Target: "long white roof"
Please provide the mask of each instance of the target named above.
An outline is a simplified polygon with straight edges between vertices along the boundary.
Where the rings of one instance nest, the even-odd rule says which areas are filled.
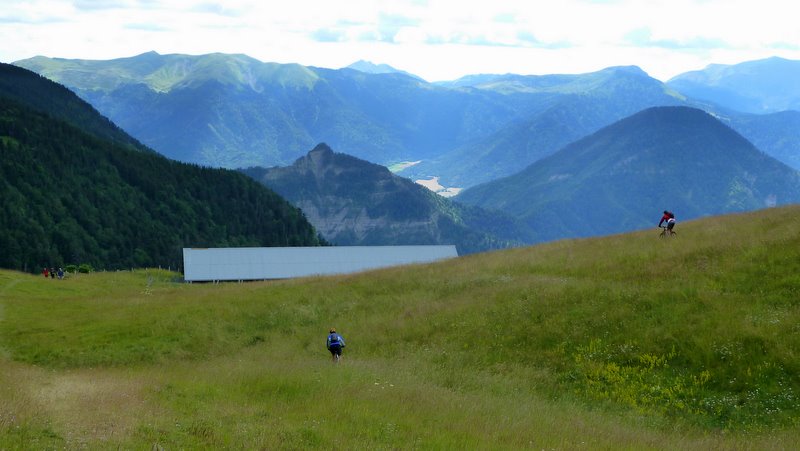
[[[183,248],[184,270],[185,281],[211,281],[279,279],[318,275],[344,274],[392,266],[430,262],[459,256],[454,245],[416,245],[412,246],[336,246],[330,247],[208,248]]]

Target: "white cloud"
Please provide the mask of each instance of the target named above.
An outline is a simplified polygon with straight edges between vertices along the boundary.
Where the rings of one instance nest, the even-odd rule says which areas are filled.
[[[777,0],[618,0],[614,1],[562,0],[557,2],[534,0],[495,0],[487,2],[466,2],[453,0],[332,0],[283,2],[252,0],[73,0],[0,0],[0,41],[0,60],[8,62],[37,55],[99,59],[128,56],[152,50],[162,53],[244,53],[265,61],[289,62],[337,68],[362,58],[387,63],[430,79],[448,79],[469,73],[502,72],[532,73],[585,72],[609,66],[635,64],[663,79],[686,70],[698,69],[712,62],[731,63],[774,55],[800,59],[800,30],[790,9],[791,3]]]
[[[94,10],[117,9],[127,8],[134,5],[122,0],[73,0],[72,3],[77,10]]]

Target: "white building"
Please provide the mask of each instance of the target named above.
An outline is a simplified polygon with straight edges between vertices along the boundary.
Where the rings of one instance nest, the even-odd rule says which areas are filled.
[[[400,265],[431,262],[458,256],[454,245],[418,245],[414,246],[354,246],[308,247],[230,248],[183,248],[184,277],[187,282],[204,281],[258,280],[291,278],[318,275],[342,274]]]

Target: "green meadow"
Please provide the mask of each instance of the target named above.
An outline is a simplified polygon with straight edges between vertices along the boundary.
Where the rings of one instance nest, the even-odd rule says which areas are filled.
[[[62,281],[0,270],[0,449],[795,449],[800,439],[800,209],[793,206],[680,223],[677,238],[659,240],[657,229],[607,237],[566,241],[464,257],[434,264],[394,268],[355,275],[247,283],[183,284],[177,274],[155,270],[80,274]],[[348,340],[342,363],[334,365],[324,347],[327,329],[333,325]]]

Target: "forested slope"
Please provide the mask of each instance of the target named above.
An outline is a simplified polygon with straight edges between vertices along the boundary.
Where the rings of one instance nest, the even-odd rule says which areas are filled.
[[[221,246],[319,245],[316,232],[301,213],[278,195],[239,173],[178,163],[151,152],[136,151],[126,144],[116,144],[99,138],[50,115],[36,111],[0,93],[0,212],[0,267],[32,271],[42,266],[88,263],[98,268],[123,268],[160,265],[179,267],[182,247]]]
[[[28,70],[12,65],[0,63],[0,95],[19,102],[36,111],[45,113],[52,117],[66,122],[100,138],[131,148],[150,151],[149,149],[128,134],[107,118],[99,114],[91,105],[77,97],[74,93],[61,84],[54,83]]]

